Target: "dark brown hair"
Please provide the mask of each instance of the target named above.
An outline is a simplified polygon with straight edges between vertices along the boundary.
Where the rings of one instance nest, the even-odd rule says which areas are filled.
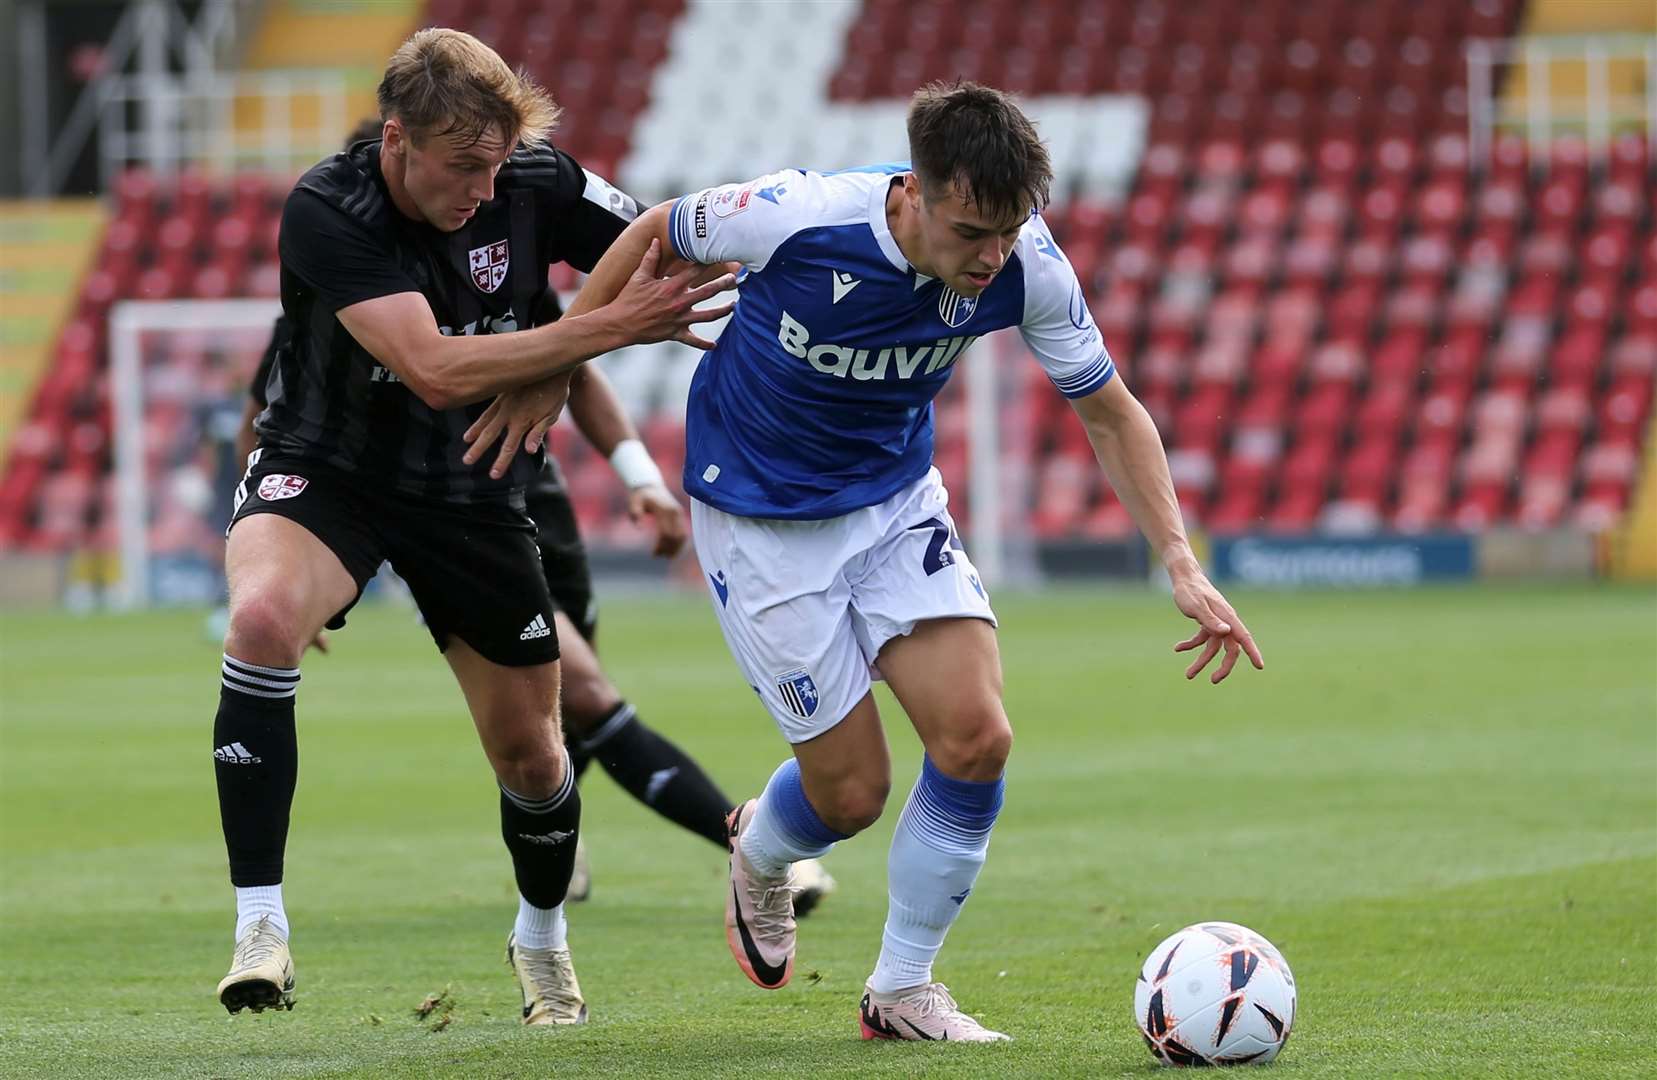
[[[1035,128],[1010,96],[993,88],[966,81],[936,82],[923,86],[912,98],[907,123],[912,166],[927,197],[938,197],[953,182],[960,194],[989,220],[1009,223],[1047,206],[1053,174],[1050,157]]]
[[[470,34],[443,28],[417,30],[390,58],[377,93],[382,120],[396,115],[416,142],[430,136],[454,134],[474,143],[493,127],[500,127],[509,147],[520,142],[532,146],[544,143],[562,112],[547,93],[521,72],[514,72],[496,52]]]

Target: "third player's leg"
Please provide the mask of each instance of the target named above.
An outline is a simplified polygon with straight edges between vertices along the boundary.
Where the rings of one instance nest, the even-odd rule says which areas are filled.
[[[561,610],[554,619],[562,653],[562,718],[571,759],[578,781],[586,762],[595,761],[628,793],[666,819],[724,849],[726,842],[726,818],[733,804],[695,760],[673,742],[646,724],[610,681],[588,641]]]

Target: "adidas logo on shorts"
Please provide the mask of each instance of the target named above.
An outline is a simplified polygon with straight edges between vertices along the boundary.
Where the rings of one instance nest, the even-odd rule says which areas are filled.
[[[551,636],[552,631],[543,615],[537,614],[534,618],[524,629],[520,634],[520,640],[527,641]]]

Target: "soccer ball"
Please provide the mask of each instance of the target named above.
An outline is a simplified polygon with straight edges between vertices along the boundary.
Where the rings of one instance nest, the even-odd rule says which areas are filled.
[[[1291,970],[1275,946],[1253,931],[1231,922],[1207,922],[1186,927],[1161,942],[1144,961],[1135,989],[1135,1021],[1154,1056],[1164,1064],[1177,1066],[1270,1063],[1287,1041],[1295,1017],[1297,993]]]

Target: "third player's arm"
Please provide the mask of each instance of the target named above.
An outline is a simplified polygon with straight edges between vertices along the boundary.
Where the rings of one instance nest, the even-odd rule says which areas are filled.
[[[568,411],[589,445],[607,458],[628,490],[628,513],[633,522],[646,525],[653,533],[652,553],[661,557],[673,557],[682,549],[689,536],[684,508],[669,490],[658,466],[651,458],[634,425],[600,366],[586,364],[571,374]]]
[[[621,403],[612,385],[599,367],[591,365],[579,369],[571,374],[568,407],[571,418],[587,442],[602,456],[608,459],[623,441],[639,441],[639,433]]]
[[[1210,582],[1190,547],[1158,430],[1147,411],[1116,376],[1089,395],[1072,401],[1109,482],[1169,573],[1177,607],[1200,624],[1196,634],[1175,646],[1177,652],[1203,647],[1203,653],[1186,669],[1187,678],[1194,678],[1223,648],[1225,655],[1211,679],[1216,683],[1228,676],[1241,651],[1256,668],[1263,668],[1263,657],[1248,630],[1229,603]]]

